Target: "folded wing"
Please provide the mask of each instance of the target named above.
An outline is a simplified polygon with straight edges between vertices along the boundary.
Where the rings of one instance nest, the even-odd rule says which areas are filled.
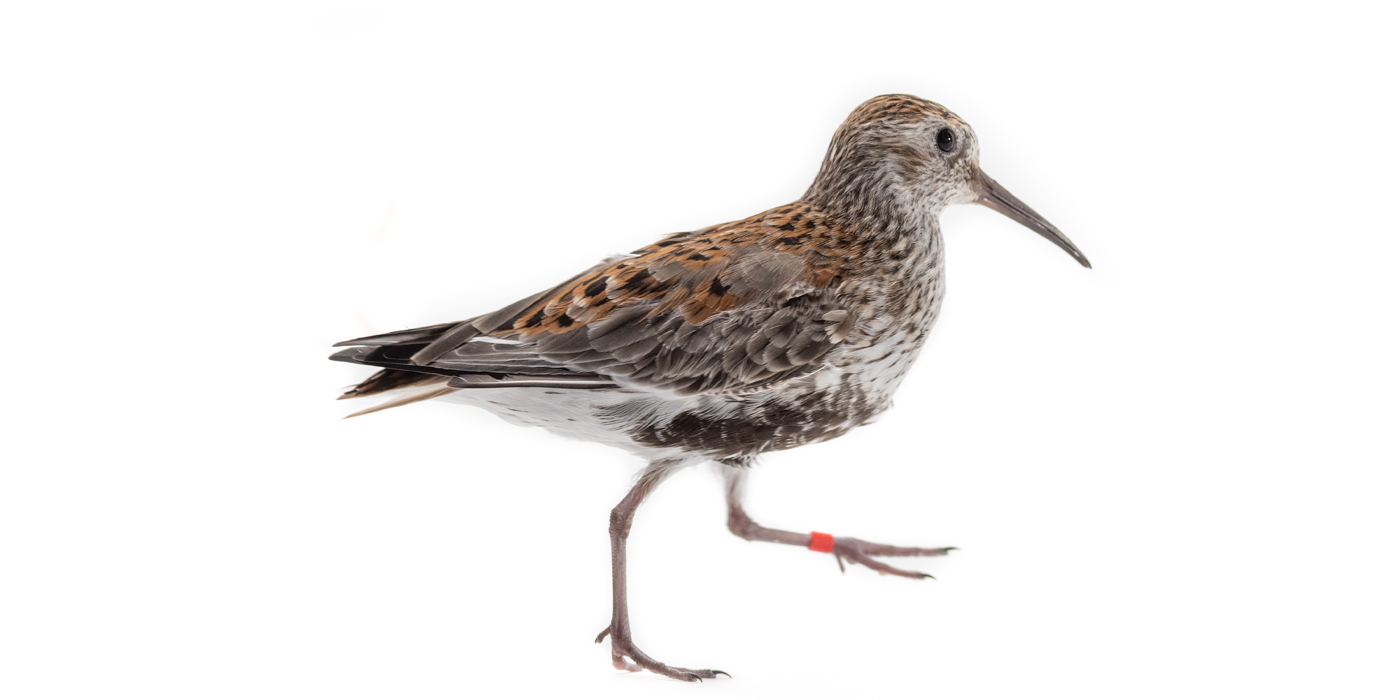
[[[750,220],[667,238],[624,258],[607,261],[550,290],[474,319],[358,339],[339,344],[360,346],[336,354],[331,358],[388,368],[358,387],[389,385],[426,374],[446,377],[449,387],[551,386],[562,388],[618,388],[669,392],[678,395],[752,393],[815,371],[858,324],[858,315],[837,300],[840,276],[834,260],[797,247],[777,243],[792,226],[765,223],[761,215]]]

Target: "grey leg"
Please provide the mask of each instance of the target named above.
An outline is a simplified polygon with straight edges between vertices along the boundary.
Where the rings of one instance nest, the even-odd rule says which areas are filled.
[[[598,635],[595,642],[600,643],[611,634],[613,665],[617,669],[632,671],[648,670],[677,680],[696,681],[726,673],[716,670],[695,670],[668,666],[651,658],[632,643],[627,605],[626,576],[626,542],[637,507],[661,482],[681,466],[675,462],[663,461],[650,463],[639,477],[636,484],[611,512],[610,525],[613,584],[613,608],[611,624]]]

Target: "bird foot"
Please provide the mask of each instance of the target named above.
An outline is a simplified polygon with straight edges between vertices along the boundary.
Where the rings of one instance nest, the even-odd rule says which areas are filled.
[[[690,682],[699,682],[705,679],[715,678],[721,674],[729,678],[729,673],[718,670],[677,668],[660,663],[639,650],[632,642],[629,635],[620,636],[613,634],[612,649],[613,666],[617,669],[631,672],[650,671],[673,679]],[[595,643],[600,643],[611,634],[611,625],[596,636]]]
[[[926,548],[898,547],[867,542],[854,538],[834,537],[832,552],[836,558],[838,565],[844,574],[846,561],[861,565],[876,571],[882,575],[889,574],[918,579],[935,577],[928,574],[896,568],[871,558],[873,556],[944,556],[957,547]]]

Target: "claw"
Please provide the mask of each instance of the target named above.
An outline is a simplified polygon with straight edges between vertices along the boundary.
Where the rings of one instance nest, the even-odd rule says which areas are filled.
[[[599,633],[595,639],[595,644],[602,643],[605,638],[607,638],[610,633],[610,626],[604,629],[601,633]]]
[[[712,670],[712,673],[717,674],[722,674],[732,679],[732,676],[726,672],[720,671],[722,670]]]

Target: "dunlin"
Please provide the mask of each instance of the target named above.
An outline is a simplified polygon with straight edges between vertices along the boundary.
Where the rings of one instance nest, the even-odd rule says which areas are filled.
[[[626,597],[626,541],[637,506],[670,474],[696,462],[715,461],[725,472],[730,531],[746,539],[808,547],[884,573],[917,578],[926,574],[895,568],[871,557],[945,555],[951,548],[892,547],[844,537],[770,529],[753,523],[741,506],[745,476],[759,454],[831,439],[867,422],[886,409],[938,316],[945,289],[939,215],[950,204],[978,202],[1040,233],[1089,268],[1089,261],[1061,232],[979,170],[977,138],[968,124],[938,104],[909,95],[885,95],[861,104],[837,130],[814,184],[800,199],[738,221],[668,236],[629,255],[610,258],[553,288],[473,319],[346,341],[332,359],[384,368],[342,398],[398,392],[398,396],[361,414],[439,397],[484,408],[512,422],[625,449],[648,460],[635,484],[611,513],[613,608],[611,622],[596,641],[612,636],[612,660],[617,669],[647,670],[680,680],[712,678],[722,671],[672,667],[638,650],[631,638]]]

